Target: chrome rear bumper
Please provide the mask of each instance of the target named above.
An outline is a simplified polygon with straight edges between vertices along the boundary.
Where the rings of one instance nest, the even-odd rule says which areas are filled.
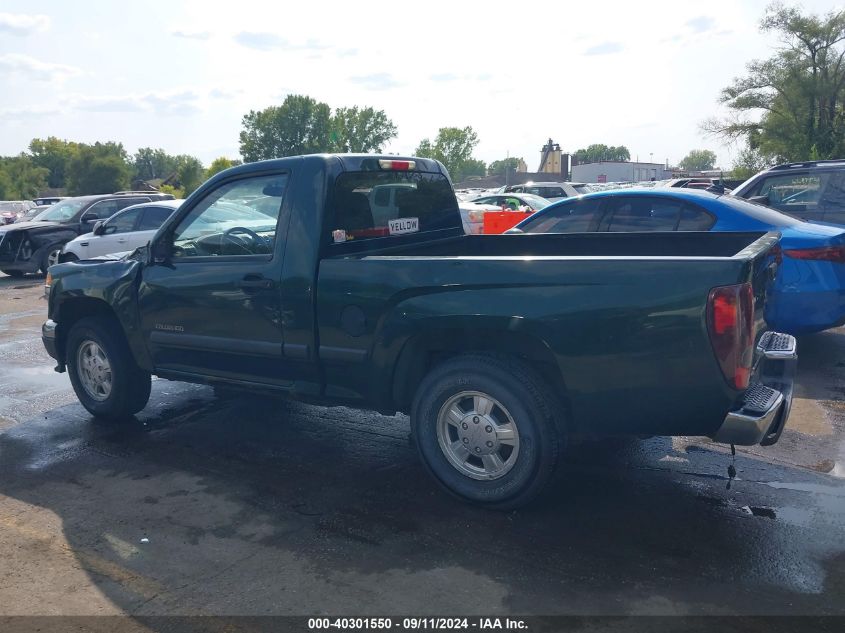
[[[797,344],[794,336],[773,332],[766,332],[756,347],[762,357],[758,380],[743,396],[742,402],[733,410],[729,412],[713,437],[714,441],[739,445],[770,445],[777,442],[786,424],[791,407],[795,370],[797,363]]]

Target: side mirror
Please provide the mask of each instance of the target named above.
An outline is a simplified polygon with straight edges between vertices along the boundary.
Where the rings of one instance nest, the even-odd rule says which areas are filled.
[[[149,245],[150,253],[150,262],[154,264],[161,264],[166,263],[170,260],[172,251],[169,241],[169,233],[165,233],[157,237],[158,239],[151,241]]]
[[[99,219],[95,213],[87,212],[80,217],[80,222],[84,223],[88,223],[95,222]]]
[[[761,204],[768,206],[770,203],[769,194],[759,196],[754,196],[749,198],[749,201]]]
[[[101,219],[95,223],[93,227],[93,231],[94,235],[102,235],[104,232],[104,223]]]

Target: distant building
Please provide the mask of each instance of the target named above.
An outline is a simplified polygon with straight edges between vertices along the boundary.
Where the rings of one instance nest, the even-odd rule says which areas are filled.
[[[604,162],[586,163],[573,165],[571,169],[571,180],[575,182],[596,183],[621,182],[639,182],[672,178],[672,173],[663,163],[637,162],[603,161]]]

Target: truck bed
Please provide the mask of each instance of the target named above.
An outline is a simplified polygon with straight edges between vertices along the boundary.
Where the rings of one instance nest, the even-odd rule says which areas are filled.
[[[755,293],[755,337],[766,329],[762,311],[775,257],[778,233],[689,233],[618,233],[469,236],[321,259],[318,276],[317,313],[320,355],[329,391],[402,408],[405,403],[392,401],[399,353],[416,339],[443,351],[482,348],[487,340],[508,341],[508,353],[523,354],[552,366],[564,382],[558,387],[567,393],[573,426],[583,433],[625,433],[628,429],[657,434],[709,435],[739,395],[724,382],[713,353],[705,322],[708,294],[715,287],[751,282]],[[676,411],[686,411],[684,420],[679,420]]]
[[[448,257],[587,257],[594,258],[617,257],[683,257],[734,258],[767,233],[761,232],[629,232],[611,233],[602,233],[477,235],[471,235],[369,251],[350,257],[397,256]]]

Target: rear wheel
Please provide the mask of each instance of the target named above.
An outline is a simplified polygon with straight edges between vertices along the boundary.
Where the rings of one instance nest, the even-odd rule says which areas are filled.
[[[73,325],[68,335],[67,350],[67,364],[71,383],[81,404],[94,416],[109,419],[125,418],[143,409],[149,399],[151,387],[151,376],[136,365],[118,323],[112,318],[100,316],[82,319]]]
[[[452,359],[433,369],[420,384],[412,407],[411,418],[413,435],[423,462],[434,477],[452,494],[490,508],[507,510],[526,505],[543,490],[554,473],[564,441],[561,406],[541,377],[519,360],[472,354]]]
[[[20,278],[24,276],[24,272],[19,270],[14,270],[2,269],[4,270],[0,270],[0,272],[1,272],[11,277],[16,278]]]

